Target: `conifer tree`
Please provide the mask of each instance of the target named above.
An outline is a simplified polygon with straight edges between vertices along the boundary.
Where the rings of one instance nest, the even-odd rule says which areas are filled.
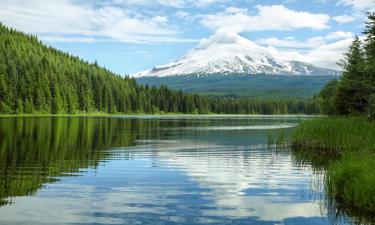
[[[342,114],[361,113],[365,111],[367,107],[368,103],[368,86],[365,77],[364,60],[364,56],[362,48],[362,44],[359,38],[356,36],[351,45],[345,54],[344,58],[340,63],[343,68],[343,74],[341,79],[337,88],[337,92],[335,98],[335,103],[336,109],[338,114]]]
[[[366,72],[369,79],[374,85],[375,81],[375,12],[371,13],[368,13],[368,19],[365,23],[365,31],[363,32],[366,36],[364,48],[365,49],[366,63]]]
[[[365,53],[365,57],[366,61],[365,70],[366,77],[368,81],[368,102],[367,113],[370,118],[375,119],[375,12],[371,12],[373,13],[368,13],[368,20],[366,21],[364,34],[366,35],[365,46],[364,44]]]

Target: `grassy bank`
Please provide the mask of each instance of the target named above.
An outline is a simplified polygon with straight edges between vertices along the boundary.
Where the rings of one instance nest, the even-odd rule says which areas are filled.
[[[308,151],[314,154],[322,154],[330,156],[341,156],[344,154],[349,152],[366,153],[370,152],[375,149],[375,123],[367,121],[367,120],[361,117],[347,117],[343,118],[320,118],[312,120],[303,121],[296,129],[293,133],[291,139],[293,149]]]
[[[327,171],[325,182],[326,189],[329,194],[338,205],[339,208],[357,216],[364,216],[367,220],[374,221],[375,219],[375,123],[367,121],[364,117],[346,117],[344,118],[321,118],[302,122],[299,127],[295,129],[291,137],[291,143],[292,149],[300,160],[309,161],[314,166],[319,166],[324,167]]]
[[[331,164],[328,168],[325,185],[326,185],[326,189],[333,199],[340,204],[338,208],[351,210],[349,213],[359,214],[361,216],[369,218],[373,222],[375,218],[375,167],[375,155],[359,156],[352,154],[347,154],[342,159]]]

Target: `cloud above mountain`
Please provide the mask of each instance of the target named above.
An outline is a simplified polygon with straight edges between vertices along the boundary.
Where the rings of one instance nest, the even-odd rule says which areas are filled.
[[[289,9],[282,5],[278,5],[266,6],[256,5],[257,13],[253,15],[248,10],[244,9],[229,7],[223,12],[210,15],[205,15],[201,23],[210,29],[236,33],[245,32],[271,30],[291,30],[304,28],[319,29],[317,30],[329,28],[329,24],[330,16],[326,14],[315,14],[307,12],[297,11]]]
[[[106,66],[123,74],[125,69],[118,69],[130,64],[128,72],[134,72],[170,61],[179,57],[203,39],[221,32],[239,34],[267,48],[273,48],[287,57],[302,57],[310,62],[315,61],[331,68],[338,68],[333,61],[338,61],[347,45],[355,34],[360,35],[363,28],[364,11],[374,9],[374,4],[372,0],[307,1],[295,0],[291,1],[221,0],[90,0],[56,0],[52,1],[38,0],[0,0],[0,21],[6,25],[28,33],[35,34],[44,41],[85,58],[94,59]],[[113,49],[109,52],[104,46],[110,43],[115,45],[117,49],[129,48],[129,51],[114,54]],[[147,52],[147,58],[139,63],[137,52]],[[76,43],[89,43],[95,51],[88,53],[84,46]],[[117,55],[112,57],[107,55]]]

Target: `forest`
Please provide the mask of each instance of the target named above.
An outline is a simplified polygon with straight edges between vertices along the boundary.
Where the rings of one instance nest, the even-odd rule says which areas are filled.
[[[343,59],[339,63],[343,69],[343,75],[339,80],[335,79],[329,82],[320,93],[321,102],[321,106],[323,113],[334,115],[365,115],[370,119],[375,119],[375,13],[369,13],[368,20],[365,25],[366,29],[363,33],[366,39],[362,40],[357,36],[345,54]]]
[[[0,24],[0,114],[69,114],[97,112],[115,114],[140,114],[173,113],[206,114],[213,113],[224,114],[316,114],[320,112],[319,101],[310,99],[287,99],[225,98],[201,96],[197,94],[171,90],[167,86],[153,87],[139,84],[132,78],[115,74],[95,63],[90,63],[71,55],[44,44],[35,36],[25,34]]]

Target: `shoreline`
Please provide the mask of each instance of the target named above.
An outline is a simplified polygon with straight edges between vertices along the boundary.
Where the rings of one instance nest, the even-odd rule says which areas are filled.
[[[96,113],[88,113],[66,114],[41,114],[35,113],[37,114],[0,114],[0,118],[10,118],[33,117],[107,117],[130,118],[144,118],[167,117],[176,117],[180,118],[193,117],[199,118],[197,117],[243,117],[241,118],[248,117],[276,118],[288,118],[293,117],[293,118],[297,117],[302,118],[323,118],[328,116],[316,114],[312,115],[306,114],[194,114],[172,113],[148,114],[118,114]]]

